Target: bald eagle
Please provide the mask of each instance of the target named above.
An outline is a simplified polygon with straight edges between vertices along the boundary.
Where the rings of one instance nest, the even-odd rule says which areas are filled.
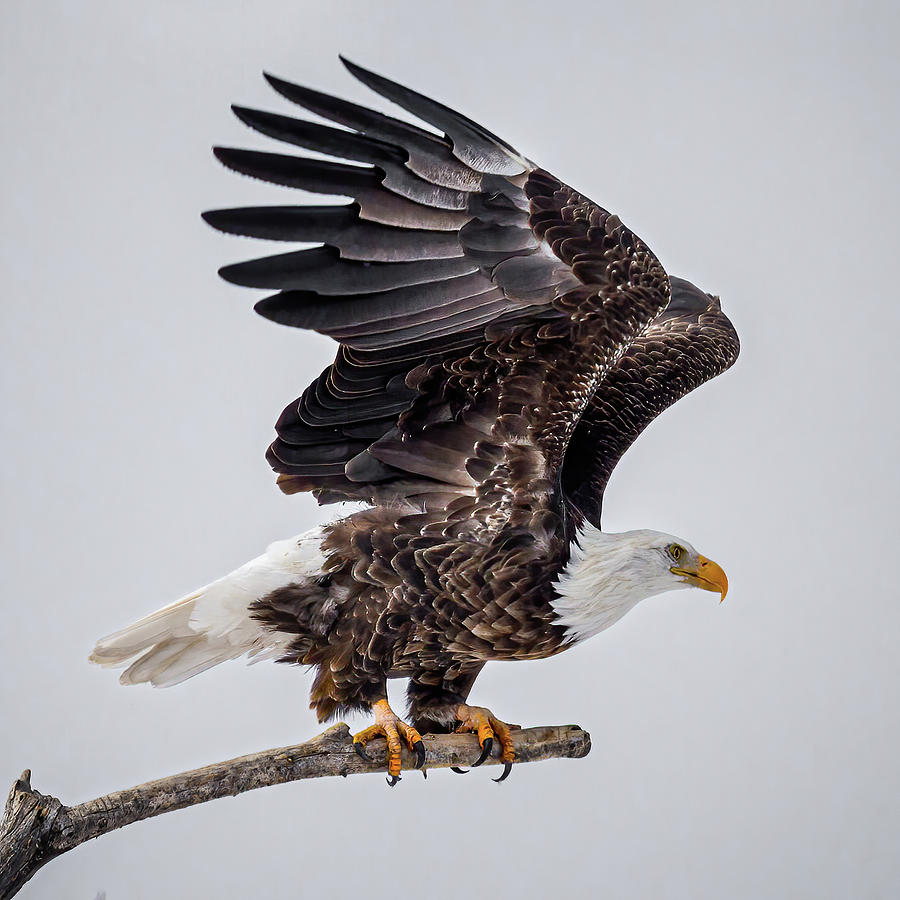
[[[603,494],[614,465],[649,422],[674,402],[736,361],[740,343],[717,298],[665,272],[653,252],[616,217],[565,184],[485,128],[432,99],[343,60],[356,79],[435,129],[428,129],[266,74],[269,84],[283,97],[340,127],[234,106],[238,119],[267,137],[349,162],[219,147],[214,154],[231,170],[282,186],[353,199],[348,205],[291,205],[217,210],[203,214],[207,223],[224,232],[278,241],[320,244],[224,267],[219,274],[231,283],[276,291],[255,305],[258,313],[278,323],[328,334],[339,343],[335,360],[281,415],[267,456],[284,493],[312,492],[320,502],[363,501],[364,509],[274,545],[246,565],[97,643],[91,659],[105,666],[127,665],[120,681],[168,686],[242,654],[316,667],[309,703],[322,721],[349,709],[373,710],[376,723],[353,738],[361,756],[373,736],[386,737],[389,784],[399,780],[403,742],[425,762],[420,732],[454,729],[477,733],[483,761],[496,741],[507,775],[515,758],[508,726],[488,709],[467,704],[469,694],[486,661],[548,658],[607,628],[644,598],[689,585],[726,595],[725,572],[683,539],[649,530],[612,534],[599,530]],[[408,677],[409,722],[396,716],[387,703],[386,680]]]

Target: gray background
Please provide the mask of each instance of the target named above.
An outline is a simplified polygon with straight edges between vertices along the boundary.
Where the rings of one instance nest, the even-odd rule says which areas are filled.
[[[229,101],[287,111],[258,75],[262,69],[359,100],[373,99],[338,66],[338,51],[462,109],[625,219],[657,252],[668,269],[720,294],[745,343],[737,368],[679,404],[651,427],[618,468],[607,498],[606,528],[654,527],[680,534],[727,568],[733,589],[724,606],[700,591],[649,599],[615,628],[552,661],[488,666],[472,697],[521,724],[581,722],[593,734],[594,751],[587,760],[522,767],[500,788],[488,774],[409,776],[392,792],[379,776],[288,785],[166,816],[102,838],[49,865],[22,897],[127,898],[342,896],[567,896],[707,898],[897,896],[899,876],[897,447],[898,17],[895,4],[746,4],[742,10],[692,4],[169,2],[4,2],[0,38],[4,441],[0,781],[10,782],[27,764],[37,787],[73,802],[182,769],[305,738],[320,730],[306,707],[310,676],[285,666],[228,664],[173,690],[127,689],[85,660],[93,641],[333,513],[278,493],[262,456],[276,415],[332,357],[328,340],[268,324],[250,311],[254,293],[219,282],[216,266],[267,251],[269,246],[216,235],[197,216],[206,207],[293,201],[293,194],[224,172],[208,152],[214,141],[277,150],[230,119]]]

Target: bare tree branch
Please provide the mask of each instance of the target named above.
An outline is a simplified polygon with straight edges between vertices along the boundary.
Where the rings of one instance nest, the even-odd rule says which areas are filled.
[[[306,743],[256,753],[153,781],[70,807],[54,797],[41,794],[31,787],[29,769],[13,784],[0,825],[0,900],[11,899],[42,865],[84,842],[137,821],[221,797],[232,796],[253,789],[314,777],[358,774],[384,771],[384,763],[363,761],[353,750],[348,726],[341,722]],[[512,731],[517,764],[553,758],[583,758],[590,750],[590,736],[577,726],[544,726]],[[478,744],[474,734],[425,735],[428,769],[467,765],[478,756]],[[368,745],[373,759],[384,759],[384,740],[375,740]],[[404,748],[403,764],[406,771],[412,770],[416,758]],[[485,762],[485,766],[498,764],[499,747]]]

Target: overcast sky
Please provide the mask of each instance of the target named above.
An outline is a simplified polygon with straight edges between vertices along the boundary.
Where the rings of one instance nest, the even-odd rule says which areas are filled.
[[[7,0],[0,15],[0,85],[6,137],[0,142],[4,519],[0,641],[0,783],[10,783],[28,765],[36,788],[72,803],[183,769],[304,739],[321,730],[306,707],[310,676],[288,666],[227,664],[174,689],[127,688],[86,660],[94,640],[241,564],[266,546],[336,514],[305,497],[281,497],[263,457],[277,413],[331,360],[327,339],[272,325],[251,313],[255,293],[221,283],[216,267],[272,249],[212,232],[198,214],[215,206],[294,202],[293,193],[225,172],[208,151],[213,142],[279,150],[232,119],[229,102],[291,112],[260,78],[261,69],[364,102],[374,99],[338,65],[339,52],[460,109],[620,216],[651,245],[667,268],[720,295],[744,342],[738,365],[657,420],[616,469],[605,504],[607,530],[647,527],[679,534],[727,569],[732,589],[723,606],[708,592],[680,592],[648,600],[609,631],[551,661],[488,665],[472,698],[520,724],[581,723],[594,737],[589,758],[521,766],[499,787],[488,773],[410,775],[391,792],[379,776],[286,785],[164,816],[104,837],[51,863],[22,891],[22,898],[142,898],[356,896],[597,896],[607,898],[891,898],[900,884],[898,504],[898,107],[898,7],[888,3],[671,4],[667,3],[178,2],[132,3]]]

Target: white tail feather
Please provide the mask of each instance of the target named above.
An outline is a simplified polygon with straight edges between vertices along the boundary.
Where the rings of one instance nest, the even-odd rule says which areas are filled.
[[[150,683],[156,686],[174,685],[222,662],[248,654],[253,662],[281,655],[294,636],[266,629],[251,617],[249,607],[254,601],[279,588],[320,574],[325,560],[321,550],[322,529],[316,528],[297,537],[271,544],[264,554],[229,574],[117,632],[99,640],[90,657],[91,661],[104,666],[115,667],[124,665],[140,654],[121,675],[122,684]]]

